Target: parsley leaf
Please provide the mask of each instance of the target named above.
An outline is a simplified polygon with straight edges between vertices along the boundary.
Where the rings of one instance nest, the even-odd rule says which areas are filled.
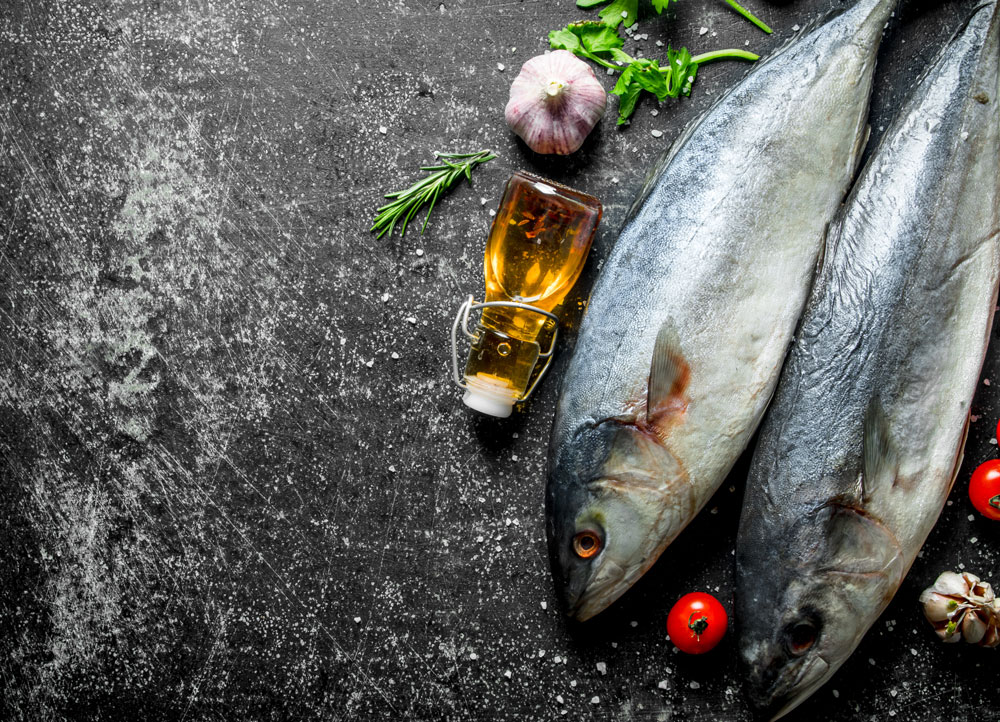
[[[638,10],[639,0],[611,0],[613,1],[598,13],[602,22],[616,28],[623,21],[626,27],[632,27],[638,19]],[[576,0],[577,7],[584,9],[589,9],[608,2],[608,0]],[[667,7],[670,0],[652,0],[652,5],[658,14],[662,13]]]
[[[685,48],[675,50],[668,46],[666,61],[662,67],[656,59],[634,58],[623,51],[623,39],[618,35],[618,26],[592,21],[570,23],[565,28],[548,33],[552,49],[563,49],[621,74],[611,92],[619,97],[618,125],[626,123],[634,111],[642,91],[650,92],[660,101],[681,96],[689,96],[700,64],[726,58],[750,60],[758,60],[757,54],[741,50],[721,50],[694,56]],[[625,2],[637,2],[637,0],[617,0],[605,10]],[[577,0],[597,5],[596,0]],[[668,0],[661,0],[664,8]]]

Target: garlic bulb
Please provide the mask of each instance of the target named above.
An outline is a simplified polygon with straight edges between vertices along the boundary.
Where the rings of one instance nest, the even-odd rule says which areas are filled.
[[[509,126],[533,150],[539,153],[565,155],[576,151],[604,113],[607,102],[607,95],[590,66],[566,50],[556,50],[548,54],[535,57],[525,62],[511,87],[505,117]]]
[[[996,647],[1000,642],[1000,600],[995,595],[990,584],[969,573],[960,574],[948,571],[941,574],[932,586],[924,590],[920,597],[925,616],[932,624],[941,640],[948,643],[959,642],[963,637],[966,642],[987,647]]]

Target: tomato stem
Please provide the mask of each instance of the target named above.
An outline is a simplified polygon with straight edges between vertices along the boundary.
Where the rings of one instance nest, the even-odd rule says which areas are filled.
[[[696,637],[698,637],[705,632],[709,625],[707,617],[702,615],[697,619],[693,619],[694,616],[700,613],[696,612],[689,617],[688,626],[694,633]]]

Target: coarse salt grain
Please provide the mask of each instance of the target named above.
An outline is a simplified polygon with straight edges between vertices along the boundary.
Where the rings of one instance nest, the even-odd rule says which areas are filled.
[[[497,67],[498,71],[502,71],[501,72],[505,70],[505,65],[502,63],[497,63]]]
[[[656,109],[652,109],[650,112],[650,114],[654,117],[658,115],[659,113],[660,112]]]
[[[704,26],[701,26],[699,30],[699,35],[704,35],[708,33],[708,28]]]
[[[699,682],[695,681],[691,681],[693,682],[690,682],[689,687],[694,690],[700,689],[701,686]]]
[[[607,666],[605,662],[596,662],[596,668],[600,674],[605,675],[607,674]]]
[[[595,696],[591,698],[590,703],[594,705],[600,704],[600,700],[599,696]]]
[[[661,680],[660,682],[659,680],[657,687],[660,689],[668,689],[669,685],[668,681],[666,680]]]
[[[385,126],[379,126],[379,133],[384,135],[388,133],[388,128]]]
[[[417,321],[415,317],[411,316],[405,319],[406,322],[415,325]]]
[[[796,24],[792,26],[792,30],[794,31],[798,31],[800,28],[801,27],[797,24]]]
[[[415,250],[415,254],[419,257],[424,255],[424,250],[419,248]]]
[[[542,610],[546,610],[547,608],[547,602],[543,601],[540,603]]]
[[[512,676],[512,671],[508,669],[503,674],[504,678],[510,679]]]
[[[655,129],[651,131],[651,135],[655,138],[659,138],[663,136],[663,135],[662,131],[656,130]]]
[[[400,357],[399,353],[394,351],[390,355],[393,360],[398,360]]]
[[[360,624],[362,620],[362,618],[358,616],[356,618],[355,616],[353,620],[356,624]]]

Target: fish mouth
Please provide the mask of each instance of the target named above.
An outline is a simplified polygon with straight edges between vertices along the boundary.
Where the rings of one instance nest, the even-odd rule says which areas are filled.
[[[831,672],[831,666],[821,655],[816,654],[800,666],[795,678],[790,682],[783,682],[779,677],[764,691],[754,690],[756,679],[760,679],[760,674],[751,674],[749,700],[760,716],[773,722],[783,717],[796,708],[811,696],[813,692],[826,682]]]
[[[628,588],[628,584],[622,584],[627,575],[624,567],[612,559],[605,559],[596,573],[601,579],[592,579],[585,588],[571,598],[567,600],[567,615],[580,622],[584,622],[604,610],[620,597]]]

